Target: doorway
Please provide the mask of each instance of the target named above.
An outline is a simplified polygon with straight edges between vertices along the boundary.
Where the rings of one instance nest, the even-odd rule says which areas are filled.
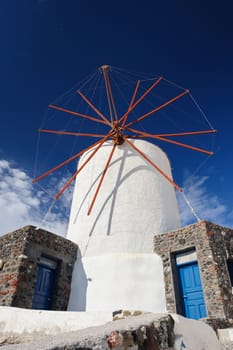
[[[34,309],[38,309],[51,310],[52,306],[53,297],[54,291],[54,286],[57,264],[57,262],[46,257],[41,257],[40,262],[38,269],[37,277],[34,294],[32,305],[33,310]]]
[[[176,255],[176,261],[179,284],[179,291],[180,297],[182,304],[183,313],[185,317],[193,319],[199,319],[207,316],[202,285],[200,275],[200,273],[195,251],[185,253]]]

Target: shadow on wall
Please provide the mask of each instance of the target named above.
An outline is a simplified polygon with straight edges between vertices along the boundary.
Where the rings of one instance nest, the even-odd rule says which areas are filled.
[[[154,169],[149,167],[146,161],[144,166],[141,165],[129,171],[123,176],[123,171],[125,166],[126,158],[133,157],[137,157],[137,155],[127,149],[123,151],[123,155],[119,157],[111,163],[110,167],[114,166],[119,163],[118,171],[115,186],[106,198],[99,211],[91,228],[90,227],[89,238],[90,239],[95,229],[97,223],[100,217],[103,213],[106,207],[111,199],[111,204],[110,213],[108,217],[108,221],[106,223],[106,235],[110,235],[111,231],[113,215],[118,192],[116,189],[119,189],[126,179],[130,177],[132,174],[136,173],[141,170],[145,169],[148,171],[154,172]],[[82,208],[90,193],[97,184],[102,174],[101,172],[93,181],[89,189],[85,195],[75,215],[74,223],[78,220],[79,214]],[[84,250],[83,255],[85,254],[87,247]],[[87,245],[89,244],[89,239]]]
[[[126,159],[126,157],[133,156],[133,154],[131,155],[126,155],[128,154],[128,150],[124,150],[123,156],[119,158],[109,166],[113,166],[115,163],[120,162],[119,170],[117,176],[115,187],[114,186],[113,190],[106,199],[106,200],[99,212],[94,223],[89,235],[90,237],[93,233],[97,222],[99,218],[103,212],[105,207],[111,198],[112,197],[110,213],[109,218],[107,225],[106,235],[110,235],[112,222],[113,213],[115,205],[115,203],[117,195],[117,190],[115,189],[119,188],[120,184],[123,182],[122,177],[123,170]]]
[[[112,216],[114,205],[116,199],[117,191],[115,190],[119,185],[121,181],[122,174],[124,165],[125,163],[126,157],[130,157],[127,155],[128,151],[129,150],[124,150],[122,156],[117,158],[117,159],[110,164],[110,167],[114,166],[116,163],[121,162],[119,169],[115,186],[112,192],[107,199],[106,202],[112,197],[113,197],[112,203],[111,205],[111,209],[110,222]],[[75,216],[74,223],[77,221],[79,213],[92,190],[95,185],[97,185],[98,181],[99,181],[101,176],[102,176],[102,173],[100,173],[93,182],[85,195],[77,212]],[[110,231],[111,223],[108,224],[107,235],[111,234],[110,233]],[[96,220],[97,221],[103,210],[103,208],[102,208]],[[91,235],[93,231],[95,226],[95,222],[91,231],[90,234]],[[107,204],[105,203],[103,207]],[[130,155],[133,156],[133,155],[134,154]]]
[[[80,251],[78,251],[77,259],[75,263],[72,278],[71,288],[72,292],[70,296],[69,304],[68,306],[68,310],[75,311],[86,311],[86,299],[88,280],[83,265]]]

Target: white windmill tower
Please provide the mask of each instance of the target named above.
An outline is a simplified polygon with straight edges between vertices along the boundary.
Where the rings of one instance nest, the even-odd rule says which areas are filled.
[[[69,309],[76,310],[98,311],[96,310],[112,311],[120,309],[141,310],[160,312],[165,311],[165,296],[163,279],[162,262],[159,256],[153,253],[153,234],[175,229],[179,227],[179,217],[175,194],[173,186],[149,165],[126,142],[116,148],[106,175],[105,183],[98,196],[91,215],[87,216],[88,206],[95,190],[93,184],[97,183],[102,173],[108,156],[113,146],[111,141],[104,143],[101,149],[76,180],[67,238],[79,244],[81,253],[77,261],[72,283],[72,288]],[[170,165],[165,153],[160,149],[147,141],[137,140],[132,143],[152,160],[167,174],[171,177]],[[90,153],[88,151],[80,160],[80,167]]]
[[[168,134],[150,134],[143,131],[132,129],[132,125],[152,115],[188,94],[189,90],[184,90],[174,97],[149,111],[138,116],[133,120],[129,121],[129,117],[132,113],[145,98],[161,81],[161,77],[157,79],[137,98],[138,93],[141,82],[137,81],[126,112],[119,117],[117,113],[109,76],[109,66],[102,66],[100,70],[104,80],[110,118],[106,117],[80,89],[76,92],[99,118],[54,105],[48,105],[52,109],[95,121],[107,127],[108,131],[104,134],[84,134],[64,131],[44,130],[39,131],[80,136],[91,136],[100,137],[99,141],[35,179],[37,181],[71,161],[81,156],[77,171],[56,196],[57,200],[71,182],[76,178],[67,237],[79,245],[80,253],[77,259],[72,280],[72,287],[69,305],[69,310],[86,311],[112,311],[120,309],[128,309],[161,312],[166,312],[165,293],[161,258],[153,252],[153,235],[177,229],[180,225],[178,209],[175,193],[175,188],[182,191],[173,181],[169,161],[165,153],[158,147],[140,138],[156,139],[211,155],[211,152],[175,141],[169,137],[212,133],[214,130],[197,131]]]

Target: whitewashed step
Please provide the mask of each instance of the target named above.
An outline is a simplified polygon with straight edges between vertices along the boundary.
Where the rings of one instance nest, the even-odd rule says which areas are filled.
[[[218,329],[217,332],[219,340],[222,344],[225,344],[233,342],[233,328],[228,328],[224,329]]]

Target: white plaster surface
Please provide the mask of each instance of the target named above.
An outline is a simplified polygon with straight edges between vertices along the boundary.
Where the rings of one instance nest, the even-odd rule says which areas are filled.
[[[0,335],[18,335],[36,333],[47,335],[53,335],[83,329],[89,327],[102,325],[112,320],[112,312],[90,312],[92,313],[84,312],[50,311],[25,309],[12,307],[6,307],[0,306]]]
[[[194,320],[186,318],[176,314],[171,314],[175,322],[174,333],[175,331],[175,350],[221,350],[221,346],[213,329],[208,325],[201,321]]]
[[[225,329],[219,329],[218,331],[218,335],[219,339],[221,342],[222,343],[229,343],[233,342],[233,328],[229,328]]]
[[[31,333],[33,338],[28,338],[27,341],[35,339],[35,335],[56,335],[56,337],[49,339],[45,339],[43,344],[43,337],[36,340],[36,343],[31,343],[18,345],[19,349],[54,349],[63,344],[75,343],[83,338],[102,337],[104,339],[114,330],[127,330],[140,327],[142,325],[150,324],[163,315],[149,313],[134,317],[130,317],[123,320],[102,324],[112,320],[110,315],[106,313],[91,313],[39,311],[13,308],[9,307],[0,307],[0,336],[5,335],[7,340],[7,333],[11,335],[23,335]],[[206,324],[200,321],[191,320],[175,314],[171,315],[175,322],[174,328],[175,338],[174,350],[221,350],[221,347],[214,331]],[[80,330],[80,332],[63,334],[66,332]],[[99,325],[101,326],[88,329],[85,327],[95,326]],[[2,348],[14,348],[14,346],[8,346]]]
[[[177,203],[173,186],[156,170],[126,143],[117,147],[99,193],[91,215],[87,217],[87,212],[110,152],[113,146],[112,142],[106,142],[80,173],[77,178],[74,191],[67,238],[77,243],[80,249],[82,258],[78,258],[73,271],[69,310],[88,311],[113,311],[119,309],[132,309],[155,312],[166,312],[165,293],[162,263],[160,257],[153,253],[153,240],[154,234],[176,229],[180,226]],[[166,155],[160,148],[148,142],[139,140],[131,141],[163,170],[172,179],[170,165]],[[86,160],[92,151],[88,151],[80,160],[79,168]]]
[[[120,309],[149,311],[158,313],[162,312],[166,312],[165,289],[164,285],[163,270],[161,258],[156,254],[124,254],[105,254],[101,256],[81,257],[77,259],[73,274],[72,281],[71,294],[69,302],[69,310],[88,311],[115,311]]]
[[[77,177],[74,192],[67,237],[79,245],[82,255],[91,256],[114,253],[153,253],[153,235],[179,228],[180,224],[177,203],[173,186],[156,170],[126,143],[116,148],[109,168],[106,174],[91,215],[87,216],[87,212],[112,147],[112,141],[104,144],[82,170]],[[131,141],[163,170],[168,176],[172,177],[168,158],[160,148],[146,141],[138,140]],[[87,158],[92,151],[88,151],[80,158],[79,168]]]

